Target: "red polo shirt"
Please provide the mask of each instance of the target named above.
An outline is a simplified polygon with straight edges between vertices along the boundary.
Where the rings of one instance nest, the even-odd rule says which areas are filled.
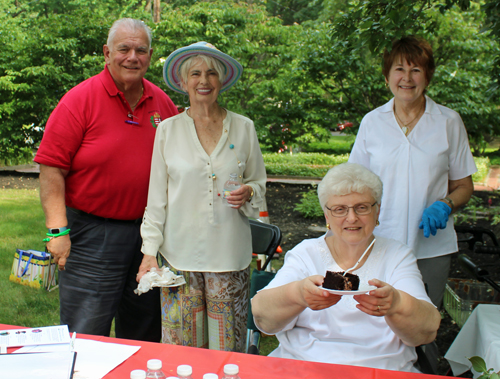
[[[41,144],[34,160],[38,163],[70,171],[65,181],[66,205],[97,216],[123,220],[129,220],[142,217],[147,201],[148,188],[153,145],[156,128],[159,122],[178,113],[171,99],[159,88],[143,78],[144,93],[133,113],[122,92],[118,90],[106,66],[101,73],[83,82],[72,89],[63,97],[52,113],[47,123]]]

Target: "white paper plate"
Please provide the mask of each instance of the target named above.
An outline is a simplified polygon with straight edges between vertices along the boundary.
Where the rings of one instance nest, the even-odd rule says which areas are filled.
[[[324,288],[320,286],[319,287],[320,289],[325,290],[333,294],[342,295],[355,295],[364,294],[368,292],[377,288],[377,287],[369,285],[361,285],[359,289],[355,291],[343,290],[335,290]]]
[[[166,285],[159,285],[159,287],[177,287],[186,284],[185,280],[183,276],[178,276],[173,283]]]

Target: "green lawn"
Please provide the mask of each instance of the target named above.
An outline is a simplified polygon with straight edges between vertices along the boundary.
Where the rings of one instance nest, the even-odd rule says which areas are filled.
[[[34,190],[2,189],[0,193],[0,291],[2,295],[2,307],[0,307],[0,323],[32,327],[54,325],[59,325],[59,303],[58,290],[48,292],[16,284],[9,281],[14,255],[16,248],[40,250],[44,250],[45,246],[42,240],[45,236],[45,225],[43,212],[40,204],[38,191]]]
[[[45,244],[42,240],[46,234],[44,216],[39,199],[39,194],[37,190],[10,189],[0,189],[0,290],[2,294],[2,305],[0,309],[0,323],[22,326],[32,327],[54,325],[59,325],[59,293],[57,289],[49,293],[44,290],[35,289],[10,282],[9,277],[16,248],[40,250],[44,250]],[[277,345],[276,337],[263,337],[261,345],[263,354],[269,354]],[[114,336],[114,326],[110,335]],[[255,261],[251,264],[255,269]]]

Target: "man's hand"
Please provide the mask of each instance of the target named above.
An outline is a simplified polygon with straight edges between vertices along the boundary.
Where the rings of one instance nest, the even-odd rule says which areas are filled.
[[[47,251],[53,256],[55,264],[58,264],[59,270],[64,270],[68,256],[70,255],[71,243],[69,235],[59,236],[61,237],[52,238],[47,244]]]

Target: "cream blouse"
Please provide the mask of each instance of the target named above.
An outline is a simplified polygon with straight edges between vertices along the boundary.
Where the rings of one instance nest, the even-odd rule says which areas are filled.
[[[247,217],[257,218],[265,192],[266,172],[253,122],[246,117],[228,111],[223,123],[223,133],[216,147],[210,156],[204,150],[198,138],[193,120],[184,112],[161,123],[157,130],[154,144],[147,206],[141,228],[141,234],[143,239],[142,252],[146,255],[156,256],[158,250],[172,266],[182,271],[217,272],[238,271],[246,268],[250,263],[252,256],[252,245],[250,228]],[[230,173],[237,173],[242,183],[251,186],[254,192],[251,202],[236,210],[224,204],[222,200],[222,188]]]

